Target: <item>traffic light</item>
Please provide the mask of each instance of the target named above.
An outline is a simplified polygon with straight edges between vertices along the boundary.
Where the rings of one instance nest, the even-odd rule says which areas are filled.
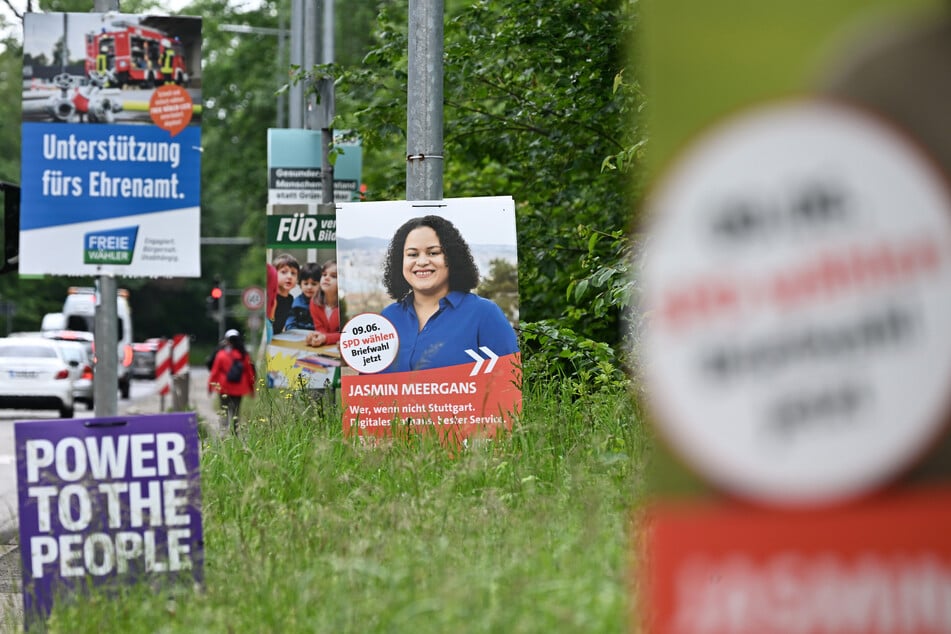
[[[211,289],[207,298],[208,311],[216,315],[220,308],[220,301],[223,296],[223,290],[221,286],[220,279],[215,278],[213,287]]]

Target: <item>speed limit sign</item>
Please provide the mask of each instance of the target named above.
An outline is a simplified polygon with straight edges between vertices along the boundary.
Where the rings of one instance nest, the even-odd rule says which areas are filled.
[[[243,305],[249,310],[259,310],[263,308],[265,303],[265,291],[260,287],[252,286],[244,289],[242,296]]]

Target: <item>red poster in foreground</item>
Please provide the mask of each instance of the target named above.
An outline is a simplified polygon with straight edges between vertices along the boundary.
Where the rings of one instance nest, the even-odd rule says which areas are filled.
[[[723,503],[657,504],[639,518],[640,588],[642,632],[690,634],[761,634],[794,632],[798,634],[878,633],[931,634],[951,632],[951,487],[890,494],[847,506],[808,512],[775,511]]]
[[[413,430],[430,430],[442,438],[460,442],[472,436],[493,437],[500,427],[511,430],[513,416],[521,411],[521,382],[520,353],[500,356],[489,372],[482,371],[477,363],[425,370],[387,374],[344,376],[342,380],[343,427],[345,435],[384,437],[392,435],[394,424]]]

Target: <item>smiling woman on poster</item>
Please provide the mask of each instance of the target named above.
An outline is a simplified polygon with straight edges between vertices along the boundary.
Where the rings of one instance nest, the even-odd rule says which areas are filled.
[[[479,284],[479,273],[469,248],[456,227],[448,220],[439,216],[429,215],[408,220],[397,230],[390,243],[385,259],[384,284],[388,293],[395,301],[380,312],[395,325],[399,341],[398,356],[385,372],[420,370],[472,363],[473,359],[466,351],[486,347],[500,357],[519,351],[515,332],[502,311],[494,302],[470,292]]]

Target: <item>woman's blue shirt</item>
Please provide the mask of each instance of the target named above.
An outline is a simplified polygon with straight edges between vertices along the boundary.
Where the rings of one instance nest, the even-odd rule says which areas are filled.
[[[399,338],[399,348],[397,358],[384,372],[396,372],[444,367],[476,362],[465,350],[472,350],[481,358],[487,358],[479,347],[485,346],[498,356],[504,356],[518,351],[517,339],[514,331],[501,309],[492,301],[469,292],[451,291],[447,296],[441,299],[436,313],[431,317],[422,330],[418,328],[418,319],[413,304],[413,294],[384,308],[381,314],[394,324]]]

